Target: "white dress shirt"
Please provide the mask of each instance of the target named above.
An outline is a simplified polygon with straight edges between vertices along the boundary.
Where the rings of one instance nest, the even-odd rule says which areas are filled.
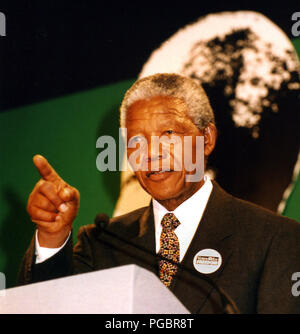
[[[36,259],[35,263],[37,264],[43,262],[54,255],[61,249],[63,248],[69,239],[71,234],[71,231],[68,236],[68,237],[62,246],[57,248],[50,248],[42,247],[39,245],[38,238],[38,230],[36,230],[35,239],[35,251]]]
[[[179,240],[180,254],[180,261],[182,261],[187,250],[191,242],[199,224],[211,193],[213,185],[210,179],[205,175],[205,181],[202,187],[198,191],[185,201],[173,211],[169,211],[154,199],[152,199],[153,203],[153,207],[155,228],[155,232],[156,252],[158,253],[160,246],[160,237],[162,229],[161,220],[166,213],[171,212],[175,215],[180,222],[180,225],[176,228],[175,232]],[[64,244],[58,248],[51,248],[41,247],[39,244],[37,235],[38,231],[36,231],[35,241],[36,246],[35,250],[36,258],[36,264],[41,263],[57,253],[67,242],[71,234],[71,232]]]
[[[161,222],[162,219],[165,214],[170,212],[174,214],[180,222],[180,224],[174,231],[177,236],[179,241],[180,255],[180,262],[182,261],[198,227],[205,209],[213,187],[211,180],[205,175],[205,181],[202,187],[195,193],[189,198],[180,205],[173,211],[169,211],[154,199],[152,199],[153,205],[155,229],[155,233],[156,251],[158,253],[160,246],[160,237],[162,229]]]

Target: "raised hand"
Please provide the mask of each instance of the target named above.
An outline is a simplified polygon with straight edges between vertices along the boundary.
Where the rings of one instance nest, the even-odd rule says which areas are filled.
[[[35,155],[33,159],[34,164],[42,177],[35,186],[28,199],[27,209],[32,221],[36,223],[38,231],[38,238],[40,246],[44,247],[55,248],[60,246],[63,244],[72,228],[72,224],[77,214],[79,206],[80,195],[77,189],[67,184],[56,172],[46,159],[40,155]]]

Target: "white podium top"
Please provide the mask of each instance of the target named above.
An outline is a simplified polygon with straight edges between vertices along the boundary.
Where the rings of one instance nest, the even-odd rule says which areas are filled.
[[[135,265],[124,266],[61,278],[8,289],[0,295],[0,313],[5,314],[13,313],[17,314],[136,314],[188,314],[189,312],[169,290],[160,281],[153,273]]]

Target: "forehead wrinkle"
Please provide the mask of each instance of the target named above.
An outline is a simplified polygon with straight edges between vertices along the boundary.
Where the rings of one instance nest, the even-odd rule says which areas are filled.
[[[127,113],[128,115],[128,113],[133,106],[134,109],[136,108],[144,110],[151,109],[151,110],[155,108],[155,109],[170,110],[178,111],[178,107],[181,109],[185,108],[186,106],[183,100],[175,97],[167,96],[158,96],[148,99],[144,99],[136,101],[128,108]]]
[[[151,121],[154,121],[155,116],[158,115],[174,115],[177,117],[166,118],[162,118],[158,120],[160,125],[166,124],[169,125],[175,125],[177,124],[181,126],[185,123],[190,121],[190,119],[184,115],[179,115],[172,113],[157,113],[154,115],[148,115],[150,116],[146,118],[142,117],[140,118],[138,117],[134,118],[130,118],[130,116],[127,120],[128,124],[126,125],[130,125],[131,122],[139,122],[147,121],[147,127],[149,127],[151,123]]]
[[[134,116],[132,116],[132,112],[128,112],[127,116],[127,120],[140,120],[149,119],[147,118],[153,119],[154,116],[159,115],[173,115],[183,119],[189,119],[188,115],[183,111],[175,108],[167,108],[167,111],[164,106],[163,109],[164,110],[155,110],[150,111],[144,110],[146,109],[150,109],[147,107],[138,115]]]
[[[171,126],[175,128],[177,127],[183,130],[187,124],[194,123],[189,116],[186,109],[186,104],[181,99],[173,98],[161,98],[157,97],[149,100],[140,100],[133,103],[131,107],[128,108],[125,123],[129,127],[134,131],[138,132],[145,127],[149,129],[153,127],[155,128],[153,130],[157,129],[157,124],[151,124],[153,121],[158,123],[164,128]]]

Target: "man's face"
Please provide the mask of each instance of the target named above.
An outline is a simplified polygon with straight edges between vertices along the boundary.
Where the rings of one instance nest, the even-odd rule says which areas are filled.
[[[191,171],[184,162],[188,160],[184,157],[185,151],[194,157],[189,157],[191,161],[198,161],[196,155],[200,156],[199,148],[196,144],[196,136],[203,136],[203,134],[189,118],[186,114],[186,105],[179,99],[172,97],[165,97],[160,96],[145,100],[140,100],[132,104],[127,112],[126,124],[127,130],[127,154],[129,162],[134,154],[140,168],[133,168],[136,176],[142,187],[154,198],[159,201],[172,200],[182,202],[189,197],[200,188],[203,182],[202,178],[195,182],[188,182],[186,176],[195,174],[195,170]],[[184,150],[184,137],[190,136],[191,141],[190,150]],[[158,146],[153,144],[157,138],[161,139],[162,144]],[[175,145],[164,145],[165,142],[174,140]],[[203,150],[200,159],[204,159]],[[180,161],[182,165],[180,168]]]

